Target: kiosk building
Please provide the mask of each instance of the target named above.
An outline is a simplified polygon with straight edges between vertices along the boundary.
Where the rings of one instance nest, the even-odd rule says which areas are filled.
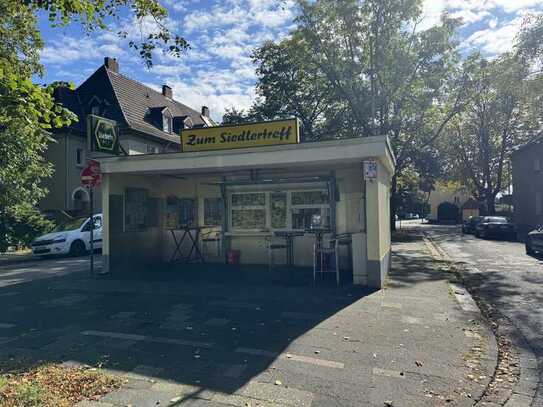
[[[207,263],[238,263],[242,265],[265,265],[263,269],[273,273],[273,266],[286,264],[296,269],[315,269],[315,262],[335,262],[342,275],[352,276],[352,283],[378,288],[383,286],[390,264],[390,215],[389,200],[390,182],[394,169],[394,158],[387,139],[383,137],[369,137],[317,142],[298,143],[297,129],[286,130],[289,121],[251,124],[235,128],[215,127],[198,130],[198,134],[182,131],[182,152],[100,158],[102,174],[103,258],[105,271],[132,270],[136,267],[162,264],[181,259],[187,262],[195,259]],[[333,256],[322,254],[316,259],[316,246],[333,250]]]

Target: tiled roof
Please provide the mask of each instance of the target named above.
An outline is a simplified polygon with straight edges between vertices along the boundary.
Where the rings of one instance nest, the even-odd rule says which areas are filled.
[[[59,87],[55,89],[54,96],[55,100],[59,103],[64,107],[77,115],[80,119],[78,121],[71,124],[70,127],[75,130],[82,133],[85,131],[85,126],[84,121],[80,118],[85,117],[84,116],[78,96],[76,92],[67,87]]]
[[[102,67],[106,72],[124,116],[127,123],[130,128],[146,133],[151,134],[160,138],[179,143],[179,137],[173,134],[167,133],[145,120],[146,114],[150,108],[164,107],[168,107],[173,117],[184,116],[189,116],[195,127],[208,126],[199,112],[175,100],[167,98],[161,93],[141,83],[131,79],[119,73],[114,72],[104,67]]]
[[[70,128],[84,134],[86,127],[85,117],[90,113],[90,105],[94,99],[104,102],[108,108],[104,116],[117,121],[121,127],[132,129],[146,137],[157,138],[164,141],[179,144],[180,140],[177,128],[175,133],[167,133],[162,130],[162,120],[157,118],[152,121],[148,111],[156,112],[167,107],[176,124],[180,123],[180,118],[189,118],[194,127],[205,127],[217,125],[209,117],[205,117],[199,112],[141,83],[131,79],[102,65],[77,88],[73,91],[64,87],[57,88],[55,92],[55,100],[79,116],[79,122],[71,124]]]

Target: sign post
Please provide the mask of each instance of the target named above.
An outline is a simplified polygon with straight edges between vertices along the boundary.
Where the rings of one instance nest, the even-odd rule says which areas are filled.
[[[100,185],[101,181],[101,176],[100,163],[95,160],[89,160],[86,167],[81,171],[81,184],[89,189],[90,201],[90,274],[94,275],[94,217],[93,219],[94,211],[94,188]]]

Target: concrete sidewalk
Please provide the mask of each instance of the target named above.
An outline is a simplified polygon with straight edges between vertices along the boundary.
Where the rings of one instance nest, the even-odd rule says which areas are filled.
[[[47,286],[27,283],[12,287],[9,296],[0,288],[0,306],[14,311],[0,317],[1,357],[20,357],[100,365],[127,380],[124,386],[94,402],[81,402],[80,406],[145,406],[168,405],[197,406],[306,406],[320,407],[347,406],[471,406],[482,395],[496,364],[496,347],[494,339],[469,301],[459,301],[447,281],[448,276],[432,258],[423,240],[394,244],[393,268],[387,289],[373,293],[353,288],[216,285],[202,283],[121,281],[112,276],[106,280],[89,279],[76,275],[47,280]]]

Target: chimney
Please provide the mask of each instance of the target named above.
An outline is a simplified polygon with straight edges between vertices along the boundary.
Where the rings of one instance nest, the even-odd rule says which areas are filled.
[[[172,99],[172,88],[167,85],[163,84],[165,85],[162,85],[162,92],[163,96],[168,97],[166,98]]]
[[[107,69],[113,72],[118,73],[119,71],[119,65],[116,59],[117,58],[105,57],[104,60],[104,64]]]
[[[201,115],[205,117],[210,117],[210,112],[208,107],[206,106],[202,106],[201,111]]]

